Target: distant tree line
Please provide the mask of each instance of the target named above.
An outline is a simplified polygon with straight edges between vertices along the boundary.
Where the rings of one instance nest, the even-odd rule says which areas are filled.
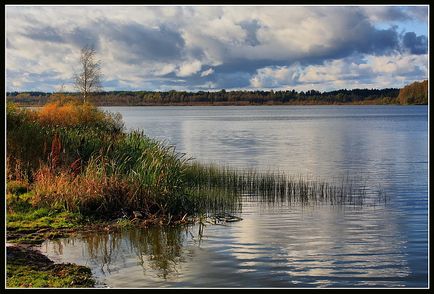
[[[427,102],[427,81],[420,83],[426,86],[421,87],[417,85],[407,90],[407,86],[401,90],[396,88],[376,89],[355,89],[349,90],[345,89],[326,92],[322,92],[314,90],[304,91],[299,92],[294,90],[278,91],[230,91],[222,90],[214,92],[204,91],[193,92],[181,91],[168,91],[164,92],[150,91],[118,91],[96,92],[90,99],[94,104],[102,106],[107,105],[207,105],[211,104],[218,105],[261,105],[284,104],[400,104],[426,104]],[[7,92],[7,99],[15,102],[19,104],[30,105],[40,105],[44,104],[54,97],[56,93],[32,92]],[[62,93],[65,95],[79,98],[79,93]],[[407,94],[400,94],[404,92]]]
[[[390,88],[388,89],[366,89],[340,90],[328,92],[321,92],[314,90],[305,91],[298,92],[294,90],[280,91],[227,91],[223,90],[215,92],[201,91],[197,92],[175,91],[162,92],[148,91],[111,91],[94,93],[90,100],[97,105],[150,105],[183,104],[189,105],[200,104],[231,104],[250,105],[273,104],[330,104],[353,103],[378,103],[382,104],[397,103],[396,97],[397,97],[400,89]],[[33,92],[7,92],[7,99],[20,104],[42,105],[49,101],[53,98],[55,93]],[[62,94],[79,98],[79,93],[66,92]]]

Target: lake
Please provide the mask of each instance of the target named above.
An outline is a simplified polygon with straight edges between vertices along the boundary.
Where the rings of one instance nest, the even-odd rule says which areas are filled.
[[[256,198],[243,198],[241,212],[242,221],[220,225],[206,225],[200,235],[198,225],[172,228],[130,229],[114,233],[98,232],[44,243],[40,249],[52,259],[59,262],[72,262],[89,266],[102,286],[125,288],[161,287],[428,287],[428,106],[318,106],[168,107],[103,107],[108,111],[121,113],[128,129],[140,129],[151,137],[176,145],[176,149],[201,162],[216,163],[237,168],[252,168],[262,171],[281,171],[285,174],[332,181],[348,176],[363,180],[370,191],[383,190],[387,197],[387,201],[362,205],[299,205],[261,201]]]

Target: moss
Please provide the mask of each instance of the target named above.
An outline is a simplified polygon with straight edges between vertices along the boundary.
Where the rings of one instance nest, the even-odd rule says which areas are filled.
[[[8,194],[7,199],[7,238],[8,242],[34,244],[42,243],[46,239],[50,239],[63,237],[81,227],[86,222],[80,214],[60,210],[56,210],[45,208],[36,208],[31,205],[32,193],[26,193],[20,195],[12,194]]]
[[[20,247],[11,246],[7,248],[7,287],[11,288],[20,287],[34,287],[38,288],[47,287],[59,288],[70,287],[93,287],[95,284],[90,268],[69,263],[65,264],[56,264],[45,256],[37,251]]]

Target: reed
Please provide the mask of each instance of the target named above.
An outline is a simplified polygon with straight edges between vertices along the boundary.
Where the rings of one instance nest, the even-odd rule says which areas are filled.
[[[25,174],[30,180],[36,169],[50,157],[54,156],[52,147],[54,140],[60,139],[61,144],[58,156],[62,165],[68,165],[80,158],[80,160],[86,162],[95,151],[106,145],[117,137],[122,135],[123,125],[120,116],[103,112],[90,105],[51,103],[38,110],[32,110],[18,107],[11,103],[7,103],[7,137],[7,159],[9,163],[7,170],[8,175],[15,173],[15,166],[20,163],[20,172]]]
[[[254,170],[240,170],[218,165],[203,164],[193,161],[184,154],[177,152],[174,147],[150,138],[140,131],[124,132],[120,117],[105,113],[88,104],[65,104],[54,102],[37,111],[25,110],[9,104],[7,110],[7,138],[8,180],[26,183],[34,192],[33,205],[39,207],[61,208],[66,210],[112,218],[138,211],[146,218],[158,217],[176,221],[191,216],[239,211],[243,197],[271,203],[327,203],[339,205],[348,204],[363,204],[367,196],[367,188],[357,179],[345,178],[340,182],[329,183],[324,181],[291,176],[278,172],[258,172]]]
[[[230,168],[226,166],[210,165],[206,165],[195,162],[190,164],[186,170],[189,185],[197,188],[203,191],[208,190],[223,189],[229,194],[252,199],[256,199],[263,202],[270,202],[274,203],[278,202],[310,204],[319,203],[327,203],[337,205],[344,205],[348,204],[359,205],[363,205],[367,199],[384,199],[384,192],[380,190],[374,192],[367,189],[366,180],[359,176],[350,177],[346,176],[332,182],[299,176],[289,176],[282,172],[268,171],[270,172],[259,172],[253,169],[247,170],[242,170]]]

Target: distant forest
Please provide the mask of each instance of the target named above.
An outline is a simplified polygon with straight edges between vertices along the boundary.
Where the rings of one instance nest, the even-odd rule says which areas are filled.
[[[275,105],[288,104],[299,105],[322,104],[428,104],[428,81],[416,82],[401,89],[394,88],[378,89],[355,89],[349,90],[345,89],[326,92],[322,92],[314,90],[296,92],[295,90],[277,91],[227,91],[223,90],[215,92],[209,92],[201,91],[197,92],[175,91],[160,92],[154,91],[111,91],[94,93],[90,100],[95,104],[99,106],[119,106],[123,105],[128,106],[151,105]],[[22,105],[36,106],[45,104],[56,97],[58,93],[34,92],[7,92],[7,100]],[[79,98],[79,93],[71,93],[65,92],[64,96]]]

